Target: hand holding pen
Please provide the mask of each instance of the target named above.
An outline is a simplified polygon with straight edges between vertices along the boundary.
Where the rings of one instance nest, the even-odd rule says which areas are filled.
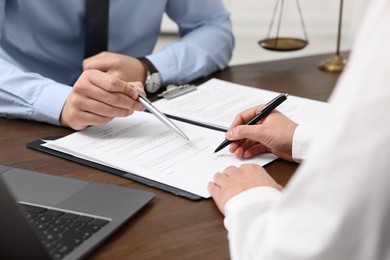
[[[287,99],[288,94],[281,94],[266,104],[266,106],[261,110],[252,118],[245,124],[248,125],[253,125],[264,118],[270,113],[277,107]],[[225,139],[216,149],[214,152],[215,153],[221,150],[227,146],[232,143],[232,141],[227,139]]]

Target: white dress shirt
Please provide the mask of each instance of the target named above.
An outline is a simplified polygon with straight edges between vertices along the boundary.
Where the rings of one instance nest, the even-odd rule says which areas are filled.
[[[225,205],[225,225],[228,230],[231,257],[238,260],[253,259],[295,259],[299,260],[312,259],[344,259],[365,260],[390,259],[390,71],[390,0],[373,0],[363,23],[346,68],[337,85],[330,99],[332,111],[311,146],[306,158],[282,193],[270,187],[253,188],[234,197]]]
[[[12,118],[21,118],[59,124],[59,116],[64,103],[74,83],[82,72],[82,63],[84,55],[85,32],[84,19],[84,0],[0,0],[0,116]],[[136,57],[147,56],[161,73],[164,84],[182,84],[226,67],[231,56],[234,43],[229,13],[225,9],[221,0],[110,0],[108,51],[124,54]],[[164,11],[178,26],[181,40],[167,46],[160,51],[152,54],[153,49],[160,34],[161,21]]]
[[[313,125],[309,126],[305,126],[299,125],[295,130],[293,138],[292,151],[293,160],[297,162],[302,162],[307,157],[310,146],[313,140],[315,139],[319,129],[319,126],[315,126]]]

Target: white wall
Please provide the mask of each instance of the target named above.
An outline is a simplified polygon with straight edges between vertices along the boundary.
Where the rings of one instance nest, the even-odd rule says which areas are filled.
[[[336,41],[340,0],[299,0],[309,39],[309,45],[304,49],[299,51],[278,53],[261,49],[256,42],[267,36],[273,12],[277,0],[223,0],[226,7],[230,12],[236,41],[236,46],[231,64],[236,64],[276,59],[280,59],[326,52],[332,52],[336,50]],[[361,19],[367,6],[367,0],[344,0],[343,7],[342,40],[341,49],[346,50],[350,49]],[[296,4],[296,0],[285,0],[280,36],[285,36],[304,37]],[[165,17],[162,29],[167,32],[176,32],[176,26]],[[277,27],[274,23],[274,29]],[[275,37],[275,30],[273,34]]]
[[[227,9],[231,12],[235,33],[239,35],[257,33],[260,35],[266,35],[275,5],[277,1],[259,0],[223,0]],[[319,36],[330,36],[334,35],[337,28],[340,0],[300,0],[300,5],[302,10],[303,16],[309,35],[316,37]],[[344,0],[343,25],[344,30],[349,31],[355,31],[356,24],[365,8],[367,0]],[[285,0],[284,12],[282,24],[282,32],[301,34],[301,27],[299,23],[299,17],[296,6],[296,0]]]

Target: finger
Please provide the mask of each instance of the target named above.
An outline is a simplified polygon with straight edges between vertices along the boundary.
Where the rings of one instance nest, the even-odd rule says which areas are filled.
[[[222,191],[220,187],[216,184],[212,182],[211,181],[208,185],[208,190],[213,199],[214,199],[215,203],[222,214],[224,214],[224,210],[225,204],[226,203],[222,197],[223,197]]]
[[[232,128],[236,126],[245,124],[253,118],[260,110],[263,105],[259,105],[261,106],[256,106],[243,111],[236,116],[231,125],[230,128]]]
[[[236,166],[230,166],[226,168],[223,172],[224,173],[228,176],[236,172],[238,169]]]
[[[266,147],[262,145],[257,143],[249,147],[245,150],[242,152],[241,157],[242,158],[246,159],[251,158],[258,155],[269,152],[267,148]]]
[[[242,143],[246,141],[246,139],[241,139],[243,140],[237,140],[232,142],[229,147],[229,152],[234,154],[237,149],[241,144]]]
[[[112,106],[120,108],[135,110],[144,110],[143,106],[137,101],[138,97],[138,93],[123,81],[99,71],[88,71],[83,74],[76,83],[73,88],[73,91],[81,96],[95,100],[106,104]],[[115,87],[111,87],[103,86],[107,82],[115,82]],[[117,90],[113,92],[106,89]],[[96,85],[100,83],[103,83],[103,85]],[[133,83],[138,85],[141,83]],[[124,95],[125,91],[128,95]],[[113,79],[111,81],[107,79]]]
[[[213,195],[221,189],[217,184],[213,182],[209,182],[207,188],[211,196],[215,196]]]
[[[235,156],[239,158],[242,158],[246,150],[253,146],[254,145],[258,144],[258,143],[252,140],[248,139],[246,139],[244,143],[243,141],[236,149],[234,153]]]
[[[139,89],[137,90],[141,91],[145,96],[146,94],[144,90],[143,84],[140,82],[126,82],[126,86],[128,86],[133,90],[135,89],[133,88]],[[126,95],[128,95],[134,99],[137,99],[138,97],[138,93],[137,91],[130,91],[127,93],[125,92]],[[136,93],[136,95],[133,94]]]
[[[217,172],[214,176],[213,181],[215,184],[221,188],[223,187],[226,182],[228,177],[226,173]]]
[[[73,110],[75,111],[70,111],[67,116],[68,116],[70,122],[71,123],[64,125],[72,128],[75,130],[82,130],[91,125],[103,125],[109,122],[114,118],[110,117],[106,117],[85,111]],[[64,123],[63,118],[64,114],[62,112],[61,117],[61,123]]]
[[[116,93],[124,93],[125,86],[127,83],[114,76],[103,72],[98,70],[88,70],[84,72],[83,72],[82,76],[85,82],[85,80],[86,80],[93,84],[93,85],[102,89],[109,92]],[[131,92],[134,92],[137,97],[137,92],[133,89],[128,88],[128,94],[129,96]]]
[[[107,63],[106,52],[102,52],[98,54],[90,57],[83,60],[83,70],[93,70],[91,69],[99,70],[105,72],[109,70],[110,69],[110,65],[108,61]]]
[[[218,180],[222,179],[221,178],[222,173],[221,172],[217,172],[216,174],[215,172],[213,179],[214,183],[218,183]]]
[[[87,112],[84,112],[79,114],[78,120],[74,119],[73,122],[74,125],[70,126],[74,129],[77,130],[81,130],[93,125],[102,125],[106,124],[112,120],[114,118],[110,117],[106,117],[91,113]]]
[[[245,141],[240,143],[240,145],[236,148],[239,149],[246,150],[252,146],[256,144],[257,144],[259,143],[250,139],[245,139]]]
[[[135,100],[136,100],[140,97],[139,96],[138,92],[134,89],[136,87],[133,84],[126,82],[123,81],[123,89],[121,93],[122,94],[126,95]]]
[[[84,110],[91,111],[89,112],[100,111],[95,107],[96,103],[88,102],[86,101],[89,99],[102,103],[99,107],[103,108],[103,109],[107,106],[114,108],[129,110],[143,110],[143,107],[138,101],[131,97],[122,93],[110,92],[98,87],[98,86],[86,84],[87,85],[75,85],[73,90],[77,93],[81,95],[86,97],[86,100],[80,100],[78,106],[84,107]],[[123,90],[128,92],[132,91],[129,86],[126,87],[130,89],[126,89],[124,86],[128,84],[123,84]],[[88,106],[91,109],[87,109]],[[114,116],[113,114],[109,116]]]
[[[242,140],[235,141],[231,143],[229,148],[229,152],[235,155],[236,157],[241,158],[249,158],[259,154],[269,152],[267,147],[256,141],[249,139],[240,139]],[[255,148],[251,147],[255,146]],[[247,152],[249,149],[249,153]]]
[[[80,110],[104,117],[122,117],[130,115],[134,112],[136,105],[137,107],[137,102],[129,98],[128,104],[125,106],[121,107],[117,105],[111,105],[116,103],[109,103],[103,102],[99,100],[96,100],[92,98],[93,99],[86,99],[81,102],[78,103],[80,104],[76,104],[74,105],[80,109]],[[123,98],[124,97],[119,97],[115,100],[119,100]],[[105,99],[107,100],[107,96]]]
[[[242,140],[235,141],[230,144],[229,151],[234,154],[236,154],[237,150],[242,150],[241,146],[245,145],[246,142],[252,142],[251,140],[245,139],[240,139]]]
[[[261,124],[258,124],[254,125],[240,125],[230,129],[229,130],[226,135],[229,141],[230,140],[250,139],[254,140],[259,141],[259,137],[263,136],[262,126]]]

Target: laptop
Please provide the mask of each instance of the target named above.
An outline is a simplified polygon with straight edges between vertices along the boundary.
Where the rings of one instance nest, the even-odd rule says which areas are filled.
[[[84,257],[112,233],[149,203],[156,195],[150,192],[56,176],[27,170],[0,165],[0,259],[79,259]]]

